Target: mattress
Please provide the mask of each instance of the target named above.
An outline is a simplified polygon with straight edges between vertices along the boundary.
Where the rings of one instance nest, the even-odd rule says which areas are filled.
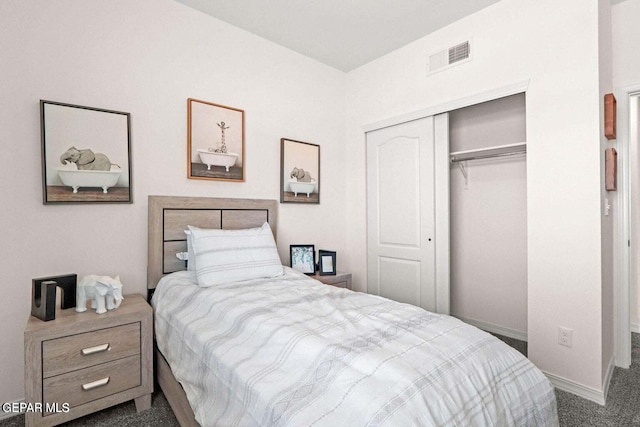
[[[198,422],[203,426],[411,426],[558,426],[556,402],[553,387],[541,371],[517,351],[496,338],[453,317],[432,313],[411,305],[396,302],[380,297],[325,285],[287,267],[284,275],[274,279],[259,279],[199,288],[194,271],[183,271],[166,276],[159,282],[152,300],[157,344],[184,390]]]

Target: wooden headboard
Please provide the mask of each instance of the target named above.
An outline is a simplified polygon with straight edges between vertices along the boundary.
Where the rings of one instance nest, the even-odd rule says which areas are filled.
[[[187,251],[185,231],[189,225],[205,228],[228,229],[239,229],[259,227],[265,222],[269,223],[275,239],[277,232],[277,200],[271,200],[160,196],[148,196],[148,256],[147,289],[154,289],[160,279],[167,274],[186,269],[186,262],[178,259],[175,253]]]

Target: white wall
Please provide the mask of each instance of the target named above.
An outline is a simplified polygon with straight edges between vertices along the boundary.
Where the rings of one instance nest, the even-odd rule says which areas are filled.
[[[640,1],[636,0],[627,0],[616,3],[612,8],[611,14],[613,43],[612,48],[613,80],[613,86],[617,88],[640,84],[640,55],[637,55],[638,43],[640,39],[640,27],[638,24],[638,17],[640,17]]]
[[[614,345],[615,340],[614,319],[614,244],[615,237],[617,210],[617,193],[605,190],[605,149],[616,147],[616,141],[607,139],[604,134],[604,95],[613,91],[612,80],[612,42],[611,19],[611,0],[598,0],[598,37],[599,65],[599,107],[600,167],[601,217],[601,250],[602,282],[601,287],[602,299],[601,303],[602,335],[602,380],[608,384],[608,379],[604,376],[612,374],[614,363]],[[606,208],[607,202],[611,208]]]
[[[602,318],[600,134],[598,52],[598,3],[579,0],[554,1],[550,0],[504,0],[349,73],[347,103],[347,191],[350,203],[347,208],[347,242],[356,289],[366,289],[365,186],[365,147],[362,126],[529,79],[526,107],[527,112],[528,332],[530,359],[543,370],[598,393],[602,393]],[[473,61],[426,77],[426,54],[447,47],[464,35],[472,37]],[[573,348],[557,345],[558,326],[573,328]]]
[[[640,55],[638,55],[638,40],[640,40],[640,27],[638,23],[640,15],[640,0],[627,0],[612,6],[612,28],[613,40],[612,53],[613,75],[613,87],[617,89],[640,85]],[[631,175],[631,242],[640,242],[640,229],[636,226],[640,220],[640,192],[636,191],[640,185],[640,176],[637,172],[640,164],[638,147],[630,144],[630,152],[631,170],[636,171],[636,175]],[[637,245],[632,244],[631,261],[631,304],[630,317],[636,331],[640,328],[640,294],[639,290],[640,282],[638,266],[640,259]]]
[[[0,170],[0,227],[3,231],[0,260],[4,276],[0,304],[1,343],[0,348],[0,403],[23,398],[23,329],[30,312],[31,278],[68,273],[120,275],[127,293],[146,293],[147,195],[154,194],[219,197],[279,198],[280,138],[285,137],[321,145],[321,205],[279,205],[279,252],[284,263],[288,263],[289,244],[306,243],[338,251],[338,265],[347,269],[344,219],[345,191],[344,105],[345,79],[344,74],[170,0],[86,0],[73,2],[60,0],[2,0],[0,6],[0,115],[3,119],[0,136],[3,166]],[[132,124],[133,205],[42,205],[39,99],[131,112]],[[187,179],[186,109],[189,96],[246,110],[246,181],[242,183]]]

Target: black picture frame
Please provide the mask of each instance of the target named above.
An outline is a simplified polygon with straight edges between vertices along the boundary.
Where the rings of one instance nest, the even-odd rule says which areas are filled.
[[[318,274],[322,276],[327,275],[336,275],[337,270],[336,263],[336,252],[332,251],[324,250],[320,249],[318,256]]]
[[[315,273],[316,262],[315,255],[315,245],[290,245],[290,267],[303,273],[309,275],[314,275]]]
[[[131,121],[130,113],[105,109],[44,100],[40,100],[41,138],[43,194],[43,204],[124,203],[132,203]]]
[[[285,138],[281,138],[281,162],[280,185],[281,194],[280,203],[289,203],[320,204],[320,145]]]

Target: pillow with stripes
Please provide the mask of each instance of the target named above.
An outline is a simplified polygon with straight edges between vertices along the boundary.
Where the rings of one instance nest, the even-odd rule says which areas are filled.
[[[226,283],[259,278],[269,278],[282,275],[284,271],[269,224],[265,222],[261,227],[257,228],[236,230],[204,229],[192,226],[188,226],[191,233],[192,245],[195,258],[195,268],[199,287],[208,287]]]

